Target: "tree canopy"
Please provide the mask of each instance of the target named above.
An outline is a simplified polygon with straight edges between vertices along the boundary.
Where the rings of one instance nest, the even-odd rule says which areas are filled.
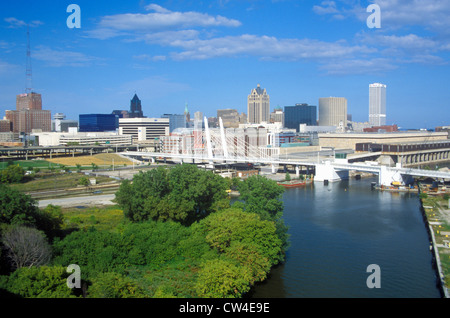
[[[3,183],[16,183],[20,182],[24,179],[25,173],[24,169],[18,165],[17,165],[11,164],[13,165],[8,165],[6,169],[2,170],[0,173],[0,182]]]
[[[282,219],[284,207],[282,199],[282,195],[284,192],[284,188],[278,185],[276,181],[272,180],[260,175],[256,175],[248,178],[238,184],[238,189],[240,193],[240,199],[232,206],[240,207],[246,212],[258,214],[263,220],[269,220],[275,222],[278,236],[283,242],[285,251],[288,247],[288,228]]]
[[[214,174],[210,171],[203,171],[192,165],[183,164],[170,169],[166,169],[161,167],[135,175],[132,182],[125,180],[121,185],[116,195],[116,200],[123,209],[126,217],[133,221],[141,221],[150,219],[163,221],[172,220],[188,225],[205,217],[222,206],[228,203],[226,191],[227,183],[223,178]]]
[[[4,249],[3,258],[14,256],[9,252],[17,251],[15,238],[30,237],[24,241],[34,244],[18,246],[27,250],[38,248],[45,253],[42,261],[30,262],[26,260],[7,276],[0,276],[0,290],[23,297],[75,297],[82,292],[67,288],[65,267],[72,263],[80,266],[83,283],[83,296],[107,298],[142,297],[243,297],[255,283],[263,281],[272,267],[284,260],[284,253],[287,246],[287,231],[282,219],[283,204],[280,199],[284,189],[274,182],[263,177],[255,176],[243,181],[222,178],[209,171],[200,170],[196,166],[182,164],[169,169],[158,168],[136,174],[132,182],[124,181],[116,194],[116,199],[123,211],[123,220],[116,222],[105,221],[93,212],[62,212],[60,207],[50,205],[43,209],[38,209],[34,199],[4,185],[0,185],[0,219]],[[90,215],[97,222],[90,222],[87,227],[63,228],[64,224],[76,224],[69,221],[83,214]],[[231,187],[240,191],[241,195],[238,202],[231,207],[226,190]],[[48,258],[49,246],[52,252],[52,260]]]

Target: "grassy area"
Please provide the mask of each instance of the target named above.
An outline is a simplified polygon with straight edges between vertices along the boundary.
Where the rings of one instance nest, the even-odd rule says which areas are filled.
[[[443,244],[450,243],[450,215],[443,211],[444,209],[448,209],[448,199],[444,198],[444,196],[428,196],[422,199],[422,201],[427,219],[430,223],[438,249],[441,267],[445,278],[445,286],[450,289],[450,248],[446,247],[443,247]]]
[[[121,227],[118,226],[125,221],[123,211],[117,206],[103,206],[105,207],[69,208],[63,208],[62,212],[64,216],[64,222],[63,229],[85,229],[93,226],[99,230],[106,230],[111,231]]]
[[[19,165],[26,170],[31,170],[36,168],[44,170],[55,168],[59,169],[65,166],[72,170],[77,169],[77,165],[81,165],[81,169],[92,169],[92,163],[100,167],[111,167],[114,163],[114,166],[128,166],[133,164],[133,162],[116,154],[100,153],[102,154],[96,154],[92,156],[60,157],[46,160],[19,160],[10,162],[9,164]],[[6,169],[8,165],[8,161],[5,160],[0,162],[0,170]]]
[[[84,174],[72,173],[56,173],[52,174],[40,174],[34,179],[25,183],[11,184],[11,187],[20,191],[25,192],[40,191],[62,189],[74,188],[78,185],[81,178],[85,176]],[[111,179],[107,177],[103,176],[96,176],[97,184],[107,183],[111,181]]]
[[[91,156],[66,157],[58,158],[48,159],[49,162],[57,164],[64,165],[70,167],[76,167],[78,163],[78,165],[92,167],[92,163],[100,167],[109,167],[113,165],[116,166],[132,165],[133,162],[116,154],[111,154],[101,153],[103,154],[98,154]]]
[[[12,164],[17,165],[18,165],[26,170],[30,170],[34,168],[45,169],[49,169],[53,167],[55,168],[61,166],[58,164],[53,163],[45,160],[21,160],[17,161],[12,161]],[[8,163],[7,161],[4,161],[0,162],[0,170],[6,169],[7,165],[8,167]]]

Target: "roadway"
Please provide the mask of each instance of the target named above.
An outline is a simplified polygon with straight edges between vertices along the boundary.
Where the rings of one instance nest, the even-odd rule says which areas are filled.
[[[115,197],[115,194],[101,194],[97,195],[84,196],[72,197],[68,197],[64,198],[39,200],[38,203],[39,208],[44,208],[50,204],[59,206],[64,207],[89,206],[96,205],[115,205],[112,201]]]

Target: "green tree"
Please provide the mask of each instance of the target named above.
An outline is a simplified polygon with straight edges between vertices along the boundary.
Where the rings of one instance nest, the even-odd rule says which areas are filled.
[[[78,182],[80,184],[78,185],[89,186],[90,182],[88,177],[84,176],[80,178]]]
[[[230,259],[235,260],[239,264],[246,267],[249,272],[249,284],[253,285],[254,283],[263,281],[266,277],[271,268],[271,263],[267,256],[263,256],[259,251],[259,247],[255,244],[249,243],[244,243],[237,241],[233,241],[230,245],[225,252],[225,256]]]
[[[248,212],[259,214],[263,219],[274,220],[282,218],[283,207],[283,203],[281,200],[284,188],[279,186],[276,182],[260,175],[256,175],[248,178],[239,184],[240,199],[244,202],[244,210]]]
[[[146,297],[144,289],[139,286],[138,282],[132,279],[121,274],[112,272],[102,273],[92,279],[92,285],[88,289],[88,297],[93,298],[142,298]]]
[[[231,261],[227,260],[220,259],[216,260],[211,260],[206,262],[199,272],[195,288],[199,296],[205,298],[238,298],[242,296],[250,290],[249,279],[250,275],[246,267],[238,266]]]
[[[239,183],[240,201],[238,201],[232,206],[241,207],[244,211],[260,215],[263,220],[267,220],[274,221],[276,225],[278,237],[283,241],[285,251],[288,247],[288,228],[285,224],[282,218],[284,206],[283,207],[282,196],[284,188],[279,186],[276,181],[267,178],[259,175],[255,176],[252,176]]]
[[[0,287],[11,293],[27,298],[69,298],[76,297],[73,290],[67,287],[67,278],[69,275],[66,271],[65,267],[59,266],[54,267],[46,266],[39,266],[41,267],[21,268],[15,271],[9,276],[3,276],[0,280]]]
[[[2,171],[1,170],[0,179],[1,183],[18,183],[22,181],[24,179],[25,173],[24,169],[18,165],[8,165],[7,168]]]
[[[51,239],[55,236],[58,235],[64,223],[64,218],[61,207],[50,204],[45,208],[40,210],[37,214],[36,221],[36,227],[40,229],[45,232],[47,236]]]
[[[285,181],[290,181],[291,179],[289,172],[286,172],[285,179]]]
[[[37,203],[34,199],[29,196],[18,191],[0,183],[0,223],[4,223],[8,224],[17,225],[21,224],[28,225],[36,225],[36,215],[38,212]]]
[[[202,227],[206,236],[206,240],[211,247],[222,253],[227,252],[234,242],[238,242],[252,248],[256,252],[261,256],[267,258],[271,266],[276,264],[283,260],[283,241],[278,237],[276,227],[274,221],[264,220],[257,214],[245,212],[232,208],[227,210],[222,211],[212,214],[201,222]]]
[[[63,223],[63,216],[60,207],[53,206],[51,205],[41,211],[37,206],[37,202],[32,197],[10,187],[2,184],[0,184],[0,223],[4,226],[14,225],[12,226],[23,225],[33,227],[44,232],[46,236],[50,239],[57,235]]]
[[[113,272],[123,273],[127,265],[128,254],[130,249],[129,245],[120,234],[107,231],[99,231],[94,228],[90,228],[87,230],[82,230],[71,233],[62,240],[56,239],[53,244],[53,254],[54,252],[53,264],[63,266],[70,264],[76,264],[83,268],[83,274],[86,279],[91,278],[99,273],[106,272]]]
[[[165,221],[170,220],[176,221],[185,225],[189,225],[215,211],[227,206],[228,200],[226,192],[227,186],[225,180],[209,171],[203,171],[192,165],[184,164],[168,169],[161,167],[134,175],[133,182],[123,181],[116,195],[116,200],[123,209],[126,217],[133,221],[143,221],[148,219]]]

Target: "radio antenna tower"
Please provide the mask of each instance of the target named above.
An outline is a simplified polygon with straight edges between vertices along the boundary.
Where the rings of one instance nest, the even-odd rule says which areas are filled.
[[[32,73],[31,58],[30,39],[30,35],[29,26],[27,23],[27,51],[26,70],[26,94],[31,93],[32,89]]]

